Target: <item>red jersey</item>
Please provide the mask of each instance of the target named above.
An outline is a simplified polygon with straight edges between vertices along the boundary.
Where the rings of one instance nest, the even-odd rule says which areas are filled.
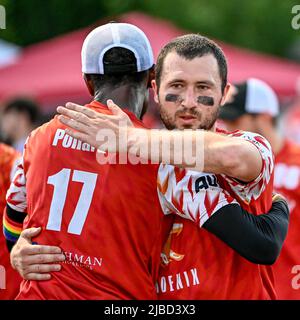
[[[54,245],[61,247],[67,259],[60,272],[52,273],[52,279],[48,281],[23,281],[18,299],[156,299],[155,282],[158,272],[160,252],[162,214],[156,190],[157,166],[153,165],[111,164],[99,164],[96,159],[96,150],[92,147],[65,134],[65,128],[55,117],[53,120],[34,131],[26,144],[24,155],[24,174],[26,182],[27,201],[26,206],[20,204],[24,195],[20,189],[20,177],[15,181],[8,199],[9,205],[16,210],[27,210],[28,215],[24,222],[24,228],[43,226],[42,234],[33,240],[39,244]],[[99,112],[110,114],[108,108],[97,102],[92,102],[89,107]],[[132,114],[127,112],[135,126],[143,127],[142,123]]]
[[[257,147],[263,160],[263,165],[260,175],[253,181],[247,184],[240,183],[236,180],[223,175],[217,175],[186,170],[179,170],[172,166],[161,165],[159,171],[158,187],[161,204],[165,214],[174,213],[179,216],[166,217],[167,221],[173,219],[170,233],[162,254],[162,263],[159,279],[157,283],[157,289],[160,299],[266,299],[275,298],[273,278],[270,267],[262,266],[249,262],[215,236],[204,229],[200,228],[214,213],[224,206],[237,201],[244,208],[255,214],[260,214],[269,210],[272,204],[272,191],[273,187],[272,174],[274,163],[270,144],[260,135],[238,131],[230,135],[248,140]],[[190,221],[181,218],[180,216],[190,219]]]
[[[2,231],[3,227],[2,222],[2,217],[4,209],[6,205],[5,195],[10,185],[13,174],[17,164],[17,160],[20,158],[20,154],[12,148],[0,142],[0,225],[1,229],[0,238],[0,272],[1,270],[0,279],[0,300],[7,300],[15,298],[19,291],[19,287],[21,280],[21,278],[17,272],[11,267],[9,253],[8,249],[6,247],[6,243],[5,238]]]
[[[274,189],[286,198],[289,204],[290,212],[290,220],[288,233],[279,257],[273,267],[277,294],[279,299],[300,299],[300,239],[299,235],[300,225],[300,146],[292,142],[285,141],[284,145],[279,153],[275,158]]]

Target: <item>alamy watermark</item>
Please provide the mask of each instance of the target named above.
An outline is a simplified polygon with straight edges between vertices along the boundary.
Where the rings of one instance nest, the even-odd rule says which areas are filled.
[[[0,265],[0,290],[2,289],[6,289],[6,271],[4,266]]]
[[[204,137],[203,132],[198,132],[191,130],[185,130],[186,135],[182,135],[180,131],[172,131],[166,136],[162,133],[166,130],[153,129],[147,132],[144,130],[137,130],[130,134],[126,125],[118,125],[121,130],[117,135],[115,130],[107,129],[100,129],[97,134],[96,140],[99,147],[98,151],[103,151],[97,153],[97,160],[99,164],[131,164],[135,165],[140,164],[157,164],[162,163],[178,165],[184,165],[202,170],[204,162]],[[118,158],[115,152],[119,153]]]
[[[299,290],[300,288],[300,265],[294,265],[291,271],[291,273],[295,275],[292,279],[291,284],[292,288],[295,290]]]
[[[6,11],[4,6],[0,5],[0,29],[6,29]]]
[[[292,18],[291,25],[294,30],[299,30],[300,28],[300,4],[298,5],[294,5],[292,8],[291,13],[295,16]]]
[[[196,169],[202,171],[204,164],[204,131],[187,129],[183,131],[177,130],[169,131],[157,129],[147,130],[135,128],[133,130],[122,123],[114,130],[106,128],[98,130],[94,137],[89,135],[88,143],[72,137],[62,129],[57,129],[51,146],[90,152],[97,151],[96,158],[99,164],[130,164],[134,165],[141,164],[157,164],[161,163],[177,165]]]

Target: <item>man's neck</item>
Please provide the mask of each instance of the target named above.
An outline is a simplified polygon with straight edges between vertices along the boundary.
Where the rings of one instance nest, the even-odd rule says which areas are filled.
[[[256,117],[256,123],[255,121],[256,127],[256,132],[260,134],[266,138],[269,142],[271,145],[273,152],[275,156],[281,151],[284,145],[284,140],[282,136],[281,136],[272,122],[270,116],[266,117],[265,115],[261,115]]]
[[[281,151],[284,145],[284,139],[277,131],[275,127],[270,123],[265,122],[262,126],[261,123],[254,132],[255,132],[261,135],[267,139],[271,145],[272,149],[273,152],[275,156]]]
[[[269,141],[272,147],[273,152],[275,156],[282,150],[284,143],[284,139],[278,134],[276,130],[272,129],[268,130],[266,130],[262,135]]]
[[[136,89],[134,90],[128,86],[123,86],[116,89],[110,89],[99,91],[95,94],[94,99],[99,102],[106,105],[108,99],[113,100],[115,104],[116,104],[123,109],[125,109],[135,114],[139,119],[141,116],[142,106],[144,102],[144,98],[142,94],[139,93]]]

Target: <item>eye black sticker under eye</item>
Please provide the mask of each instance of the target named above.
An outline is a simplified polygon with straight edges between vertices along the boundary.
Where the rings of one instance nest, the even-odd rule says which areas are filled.
[[[178,102],[182,102],[183,100],[181,96],[180,95],[172,94],[167,94],[165,97],[165,101],[169,102],[173,102],[177,103]]]
[[[213,106],[214,104],[214,99],[212,97],[206,96],[199,96],[197,99],[197,103],[198,103],[208,106]]]

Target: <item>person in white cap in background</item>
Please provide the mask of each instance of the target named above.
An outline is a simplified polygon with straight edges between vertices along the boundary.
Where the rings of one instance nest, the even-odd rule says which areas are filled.
[[[275,155],[275,168],[274,189],[281,194],[285,196],[289,204],[290,210],[290,222],[288,234],[282,250],[277,262],[273,266],[275,278],[276,289],[279,299],[300,299],[300,237],[299,233],[300,227],[300,146],[284,138],[279,132],[276,125],[279,114],[279,104],[277,96],[270,86],[258,79],[250,78],[245,82],[234,85],[226,103],[221,110],[219,117],[224,123],[226,127],[229,131],[240,130],[245,130],[258,133],[265,137],[271,143],[273,151]]]

